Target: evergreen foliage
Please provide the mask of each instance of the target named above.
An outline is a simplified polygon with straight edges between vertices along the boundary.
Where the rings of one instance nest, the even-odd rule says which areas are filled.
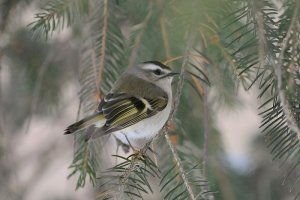
[[[230,103],[234,102],[236,89],[242,86],[246,91],[256,86],[259,91],[258,100],[261,104],[259,110],[262,117],[261,129],[273,158],[281,161],[288,169],[282,168],[285,172],[285,178],[291,180],[296,196],[299,183],[300,153],[300,2],[296,0],[281,0],[280,7],[271,0],[204,0],[200,1],[162,0],[150,1],[128,0],[124,1],[96,0],[50,0],[36,15],[36,21],[29,25],[34,36],[48,38],[53,32],[65,27],[81,26],[80,74],[79,78],[80,88],[79,97],[84,115],[92,113],[100,100],[125,68],[142,61],[154,59],[164,61],[181,73],[177,86],[173,112],[170,119],[177,123],[175,132],[179,142],[174,147],[165,128],[161,132],[161,145],[153,154],[147,145],[140,153],[127,156],[113,155],[121,161],[109,169],[102,169],[98,163],[104,161],[96,155],[102,148],[94,143],[85,144],[83,137],[76,136],[76,150],[70,176],[79,173],[77,188],[84,187],[87,176],[98,187],[98,199],[120,198],[143,199],[145,194],[153,193],[153,179],[159,180],[159,192],[163,199],[214,199],[215,189],[209,181],[213,180],[207,170],[211,165],[206,162],[211,152],[205,139],[212,125],[206,123],[210,120],[209,109],[213,103],[207,103],[207,94],[214,89],[218,98]],[[196,142],[189,139],[197,133],[200,140]],[[194,115],[186,110],[202,110]],[[174,114],[179,104],[178,113]],[[192,153],[197,152],[197,157]],[[189,127],[189,123],[195,124]],[[189,107],[191,101],[193,106]]]

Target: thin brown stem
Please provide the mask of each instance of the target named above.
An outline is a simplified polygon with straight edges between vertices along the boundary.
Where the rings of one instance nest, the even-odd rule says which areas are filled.
[[[188,56],[199,61],[203,63],[208,64],[209,62],[206,58],[201,55],[197,54],[193,54],[189,53]],[[184,59],[185,56],[175,56],[177,57],[172,57],[164,61],[163,64],[165,64],[165,65],[171,62],[173,62],[177,60]]]
[[[101,36],[102,37],[101,40],[100,57],[99,70],[97,80],[97,84],[99,88],[102,80],[102,77],[104,69],[105,62],[106,56],[106,45],[107,39],[108,21],[108,0],[104,0],[103,3],[103,24]],[[97,95],[99,97],[101,97],[100,91],[98,88]]]
[[[82,170],[87,171],[87,167],[89,160],[90,151],[87,144],[83,144],[86,145],[84,151],[83,157],[83,161]]]
[[[97,78],[97,74],[100,75],[97,72],[96,59],[96,55],[94,46],[94,42],[91,40],[90,39],[91,51],[91,57],[94,74],[95,84],[96,90],[96,94],[98,99],[96,100],[99,101],[100,99],[100,91],[101,93],[100,86],[100,82],[98,81],[100,81],[98,77]]]
[[[170,58],[171,57],[170,48],[169,42],[166,29],[165,24],[166,24],[165,19],[165,17],[161,16],[163,17],[160,17],[159,21],[160,23],[161,33],[163,41],[164,47],[166,54],[166,58]]]
[[[196,77],[192,74],[191,73],[191,77],[196,87],[196,88],[202,97],[203,95],[204,97],[205,93],[204,89]]]
[[[167,60],[162,63],[165,64],[165,65],[169,63],[177,60],[182,59],[185,57],[183,56],[175,56],[177,57],[173,57],[169,59],[167,59]]]

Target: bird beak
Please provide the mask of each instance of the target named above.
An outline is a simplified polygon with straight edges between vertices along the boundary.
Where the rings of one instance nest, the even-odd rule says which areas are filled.
[[[167,77],[171,76],[171,77],[179,74],[180,73],[172,72],[165,75],[165,77]]]
[[[180,73],[173,72],[171,72],[159,78],[158,79],[158,80],[168,77],[172,77],[179,74]]]

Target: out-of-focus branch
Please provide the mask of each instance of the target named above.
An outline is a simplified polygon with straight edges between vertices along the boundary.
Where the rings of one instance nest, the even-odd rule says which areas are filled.
[[[27,123],[25,127],[25,133],[27,133],[30,127],[31,121],[31,115],[36,111],[37,105],[39,98],[40,91],[42,87],[42,82],[46,74],[46,72],[51,62],[51,61],[54,57],[55,52],[50,52],[47,56],[44,61],[40,67],[36,82],[35,81],[35,86],[33,90],[31,104],[30,103],[29,117]]]
[[[150,20],[152,15],[152,10],[151,12],[152,6],[150,1],[149,11],[150,10],[146,16],[144,20],[140,25],[141,26],[142,26],[140,31],[138,35],[136,36],[131,53],[128,64],[129,67],[133,65],[137,57],[137,53],[140,47],[142,38],[146,30],[147,25],[149,21]]]
[[[207,173],[206,173],[208,154],[208,143],[209,143],[208,139],[210,130],[209,129],[209,115],[208,113],[209,111],[207,99],[207,87],[206,85],[202,85],[198,79],[192,74],[191,75],[192,81],[194,82],[196,90],[198,91],[202,98],[202,103],[201,103],[203,111],[203,125],[204,129],[203,136],[204,134],[203,143],[203,173],[206,179],[206,177]],[[209,61],[199,55],[200,56],[194,57],[193,57],[200,65],[205,64],[209,64]],[[203,72],[206,73],[207,75],[207,72]]]
[[[209,129],[209,120],[208,109],[209,111],[207,97],[206,92],[202,99],[203,115],[203,119],[204,133],[203,150],[203,172],[206,178],[207,176],[207,168],[208,152],[209,134],[210,130]]]
[[[4,134],[3,126],[4,124],[3,114],[2,109],[3,105],[2,104],[2,86],[1,82],[2,78],[1,77],[2,67],[1,62],[2,58],[2,54],[0,51],[0,135],[3,136]],[[2,146],[0,142],[0,149],[1,151],[1,146]]]

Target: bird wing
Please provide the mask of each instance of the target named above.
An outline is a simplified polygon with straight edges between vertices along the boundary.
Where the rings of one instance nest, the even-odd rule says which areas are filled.
[[[98,113],[102,113],[105,118],[106,118],[106,122],[102,128],[100,135],[104,135],[115,131],[123,129],[132,125],[146,118],[148,118],[163,110],[166,106],[168,102],[168,96],[160,96],[153,98],[135,96],[125,93],[110,93],[100,102],[98,109]],[[97,134],[92,137],[97,137]]]

